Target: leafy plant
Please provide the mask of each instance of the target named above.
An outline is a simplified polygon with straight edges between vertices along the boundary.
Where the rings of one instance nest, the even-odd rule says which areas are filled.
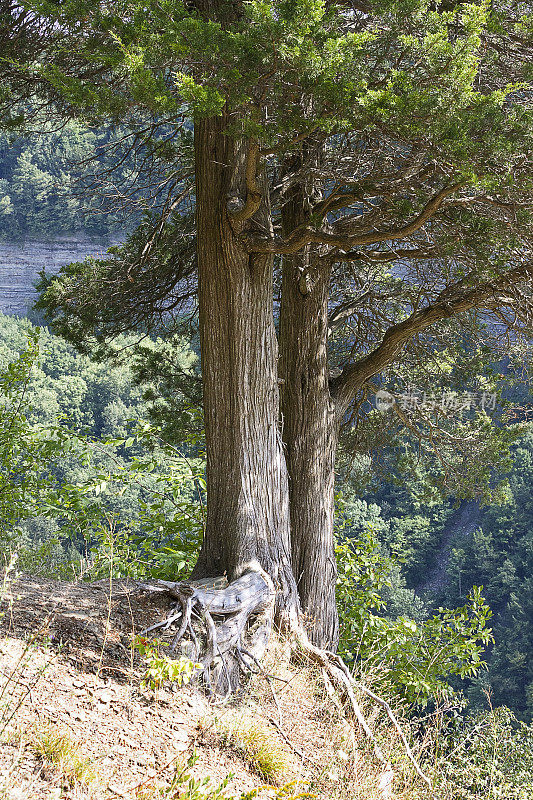
[[[460,720],[460,725],[444,734],[440,741],[438,788],[445,791],[450,800],[477,800],[481,798],[503,798],[507,800],[529,800],[533,795],[533,727],[518,721],[509,709],[503,707],[485,712],[480,712],[466,720]]]
[[[176,683],[179,687],[190,682],[197,670],[201,669],[201,665],[183,657],[176,659],[163,655],[159,652],[159,648],[169,646],[166,642],[156,639],[150,641],[144,637],[136,636],[133,645],[146,660],[147,666],[141,686],[144,688],[148,687],[155,692],[166,682]]]
[[[66,578],[83,573],[95,578],[107,576],[185,578],[196,557],[203,531],[204,469],[201,442],[184,444],[182,451],[162,439],[160,429],[141,421],[141,415],[150,413],[128,363],[111,366],[97,365],[45,330],[34,328],[28,322],[0,316],[0,551],[8,556],[16,549],[22,570]],[[192,360],[192,350],[183,342],[177,358],[187,364]],[[174,406],[179,406],[178,391],[173,394]]]
[[[68,445],[65,433],[58,427],[31,423],[28,419],[28,388],[39,358],[39,329],[28,329],[25,349],[13,360],[0,370],[0,552],[8,557],[15,550],[22,550],[28,543],[22,527],[27,520],[39,516],[46,506],[48,497],[52,491],[56,481],[54,469],[58,459],[67,455]]]
[[[388,693],[399,694],[409,702],[424,706],[431,698],[453,695],[454,691],[449,682],[450,676],[464,677],[476,674],[485,665],[481,657],[483,650],[492,640],[491,631],[486,626],[491,614],[477,586],[473,588],[465,606],[452,610],[440,608],[436,614],[420,622],[401,616],[393,620],[377,613],[384,610],[383,589],[388,585],[392,561],[382,553],[372,530],[368,529],[359,539],[346,541],[337,546],[338,570],[337,597],[341,621],[340,653],[360,674],[373,673],[374,678]]]

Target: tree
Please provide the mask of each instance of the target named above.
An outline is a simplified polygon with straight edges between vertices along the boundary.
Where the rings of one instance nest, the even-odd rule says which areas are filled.
[[[107,153],[111,152],[115,182],[126,180],[132,169],[131,160],[125,159],[116,175],[113,142],[121,139],[124,132],[117,128],[102,126],[94,132],[76,120],[59,125],[41,114],[32,124],[39,127],[39,134],[28,132],[27,136],[4,130],[0,135],[0,189],[3,198],[0,202],[0,236],[7,238],[34,236],[55,236],[82,231],[89,234],[105,236],[117,229],[123,234],[136,228],[142,216],[130,208],[127,217],[115,216],[111,207],[100,208],[98,193],[93,190],[99,179],[96,170],[105,171]],[[32,104],[25,104],[28,111],[32,111]]]
[[[332,530],[334,458],[340,425],[374,379],[401,358],[418,358],[441,337],[482,328],[493,316],[520,339],[527,323],[533,269],[528,238],[528,113],[529,5],[434,4],[423,1],[328,3],[317,0],[235,3],[214,1],[140,3],[124,0],[118,3],[28,3],[30,33],[39,17],[46,35],[22,64],[10,59],[4,95],[21,97],[37,92],[62,114],[91,120],[116,119],[132,128],[123,145],[164,166],[167,200],[131,243],[105,260],[71,267],[48,290],[44,303],[59,316],[57,327],[78,341],[88,329],[102,336],[154,319],[190,296],[192,275],[197,267],[208,485],[207,527],[195,577],[226,574],[230,580],[256,560],[275,583],[277,622],[290,627],[297,625],[301,608],[308,615],[313,642],[335,647],[338,631],[334,594],[335,573]],[[335,378],[328,375],[327,336],[349,318],[356,322],[351,357]],[[274,323],[273,278],[276,259],[283,260],[279,344]],[[184,213],[187,202],[195,208],[196,259],[191,260]],[[18,24],[18,6],[11,7],[14,29]]]

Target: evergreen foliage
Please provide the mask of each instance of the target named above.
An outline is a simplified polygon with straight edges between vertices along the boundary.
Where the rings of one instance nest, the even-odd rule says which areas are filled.
[[[105,201],[102,173],[115,164],[116,153],[112,145],[120,136],[120,131],[107,126],[91,128],[74,120],[58,127],[45,119],[34,123],[34,130],[23,136],[0,130],[0,237],[11,240],[24,237],[53,238],[63,235],[80,233],[101,237],[118,234],[122,237],[140,221],[141,212],[130,209],[128,214],[124,214],[117,196],[112,208]],[[132,161],[125,159],[121,169],[115,177],[118,186],[131,179]],[[137,199],[143,193],[137,192]]]
[[[468,538],[455,537],[448,566],[444,594],[447,603],[455,604],[474,582],[482,582],[487,600],[495,613],[494,632],[496,642],[490,653],[488,674],[483,676],[472,695],[476,699],[484,688],[491,691],[495,705],[507,705],[525,720],[533,719],[533,572],[533,508],[531,490],[533,483],[533,432],[529,431],[514,448],[514,463],[508,478],[508,492],[502,504],[490,506],[482,512],[478,529]]]
[[[90,335],[100,341],[134,327],[143,330],[191,296],[189,284],[196,267],[187,220],[175,211],[191,191],[190,122],[219,117],[225,140],[245,142],[253,176],[234,196],[215,199],[238,229],[239,244],[255,257],[307,253],[330,256],[330,264],[354,263],[358,269],[355,278],[336,265],[331,286],[338,308],[350,307],[357,334],[349,344],[350,361],[339,359],[340,374],[327,384],[342,418],[358,394],[369,390],[367,383],[405,352],[405,374],[421,359],[425,368],[439,347],[438,372],[448,376],[451,362],[441,344],[452,337],[457,351],[464,343],[452,315],[464,314],[466,330],[487,338],[487,318],[495,309],[506,326],[525,332],[526,317],[510,318],[508,308],[532,300],[523,282],[531,278],[527,199],[532,181],[526,159],[531,136],[526,35],[531,31],[526,6],[493,8],[485,3],[437,6],[416,0],[353,5],[314,2],[225,4],[132,2],[84,4],[29,3],[47,22],[48,63],[39,60],[39,48],[21,63],[11,62],[3,94],[9,101],[26,82],[70,118],[127,120],[138,132],[151,120],[142,145],[163,168],[169,197],[162,217],[146,220],[129,242],[104,259],[71,266],[47,288],[43,303],[55,315],[59,330],[83,349]],[[527,658],[533,645],[525,620],[532,611],[518,593],[529,586],[530,565],[528,484],[514,480],[501,511],[487,511],[480,531],[453,551],[448,570],[464,580],[455,593],[463,606],[428,617],[399,579],[396,584],[418,615],[416,620],[378,618],[372,611],[386,608],[378,590],[392,569],[370,539],[356,539],[356,560],[348,543],[340,545],[341,580],[337,589],[345,607],[359,591],[359,604],[345,614],[346,653],[356,641],[368,660],[387,649],[394,657],[388,678],[397,680],[410,701],[422,702],[439,690],[446,691],[449,673],[462,676],[480,667],[480,642],[488,643],[486,606],[475,589],[466,608],[463,593],[482,576],[501,622],[511,620],[513,634],[508,652],[498,639],[492,652],[493,676],[508,677],[500,692],[525,714],[532,683]],[[433,474],[424,464],[408,488],[383,490],[379,508],[354,504],[354,528],[369,514],[394,554],[403,554],[408,584],[415,585],[432,563],[432,549],[451,509],[439,497]],[[502,487],[493,493],[491,469],[502,469],[516,431],[490,430],[485,415],[476,417],[478,439],[468,439],[472,426],[460,423],[447,432],[452,466],[465,459],[473,488],[505,499]],[[44,168],[25,155],[13,175],[34,226],[42,224],[23,187],[32,185],[48,200],[53,216],[60,209]],[[111,551],[111,571],[123,575],[141,542],[127,535],[117,557],[112,536],[102,541]],[[302,190],[305,221],[286,232],[281,229],[288,190]],[[259,160],[271,187],[268,227],[248,211],[257,201]],[[166,535],[164,505],[142,499],[143,507]],[[310,293],[315,275],[302,267],[300,294]],[[529,445],[515,451],[524,474],[529,475]],[[477,364],[484,367],[493,353],[474,349]],[[109,470],[101,470],[92,488],[108,486]],[[2,207],[6,216],[16,213],[13,199],[6,194]],[[140,459],[139,471],[154,472],[153,459]],[[81,397],[84,387],[73,379],[68,391]],[[120,413],[115,407],[108,427],[120,427]],[[388,609],[400,604],[391,584]],[[511,555],[513,531],[521,544]],[[174,126],[166,140],[160,126]],[[373,302],[356,306],[366,293]],[[525,701],[514,697],[526,685]],[[398,256],[400,238],[409,245]],[[403,461],[413,464],[413,447]],[[477,446],[484,440],[483,460]],[[170,386],[163,374],[159,385]]]

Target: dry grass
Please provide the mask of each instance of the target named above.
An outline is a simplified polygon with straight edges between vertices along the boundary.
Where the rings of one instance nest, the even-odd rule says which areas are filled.
[[[76,784],[86,785],[95,780],[96,775],[91,760],[83,757],[80,753],[79,744],[51,723],[40,727],[36,727],[30,734],[26,734],[27,740],[26,744],[42,761],[45,768],[52,768],[61,782],[72,786]]]
[[[33,783],[45,781],[49,784],[49,800],[62,797],[87,798],[91,796],[90,788],[97,776],[91,760],[81,754],[79,744],[63,731],[52,724],[37,724],[23,730],[14,728],[4,734],[3,742],[15,749],[10,767],[0,783],[0,800],[32,800],[34,790]],[[28,761],[34,759],[34,781],[25,781],[23,787],[17,778],[20,769],[27,769]]]
[[[189,689],[178,693],[164,690],[156,704],[139,689],[143,670],[130,660],[130,650],[119,645],[131,641],[131,619],[153,622],[153,602],[129,600],[131,608],[121,600],[110,609],[100,588],[28,581],[14,588],[15,607],[0,622],[6,636],[0,640],[0,706],[10,730],[24,731],[16,741],[0,743],[0,800],[52,800],[55,796],[71,800],[109,800],[113,797],[139,800],[143,791],[148,798],[209,800],[226,775],[233,773],[235,778],[220,797],[292,800],[308,793],[317,800],[425,800],[428,795],[404,753],[400,741],[381,710],[363,698],[359,698],[371,728],[392,765],[393,790],[383,794],[390,773],[375,759],[370,745],[344,713],[338,698],[325,681],[321,671],[302,656],[292,657],[289,643],[273,639],[264,666],[264,674],[256,674],[244,688],[242,697],[228,705],[213,706]],[[50,646],[32,646],[30,656],[27,645],[39,623],[34,595],[37,591],[41,603],[61,595],[62,608],[50,618]],[[195,781],[210,776],[213,789],[177,793],[171,789],[175,764],[185,762],[194,749],[199,759],[190,774]],[[273,784],[278,787],[252,794],[260,783]],[[105,635],[109,614],[116,641]],[[92,781],[92,765],[98,764],[98,779]],[[65,643],[59,654],[54,647],[59,638]],[[102,642],[108,647],[102,659]]]
[[[317,667],[304,658],[292,659],[289,643],[273,639],[264,663],[265,675],[255,675],[246,688],[246,699],[238,708],[217,712],[217,720],[205,720],[203,726],[207,732],[210,726],[241,752],[241,756],[260,774],[267,775],[253,763],[253,750],[262,751],[262,740],[269,743],[263,750],[275,754],[282,750],[286,760],[276,784],[293,777],[314,796],[326,800],[424,800],[429,796],[425,787],[415,774],[398,737],[380,708],[363,696],[358,698],[372,730],[390,763],[386,767],[375,759],[372,747],[352,721],[346,718],[340,700]]]
[[[293,758],[288,748],[268,723],[259,716],[255,716],[248,712],[235,712],[216,723],[216,728],[224,743],[235,748],[249,766],[263,779],[275,785],[281,785],[294,770]]]

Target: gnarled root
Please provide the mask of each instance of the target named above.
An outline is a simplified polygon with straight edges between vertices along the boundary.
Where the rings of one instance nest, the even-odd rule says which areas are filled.
[[[169,651],[185,655],[201,665],[201,677],[210,694],[226,697],[238,689],[243,673],[252,672],[265,653],[273,623],[275,592],[271,578],[253,561],[244,567],[239,576],[229,584],[224,578],[176,583],[158,580],[152,585],[142,586],[147,591],[168,593],[175,601],[167,618],[147,629],[144,635],[158,630],[167,631],[177,626]]]
[[[299,629],[293,633],[295,644],[309,659],[320,666],[335,690],[339,692],[350,712],[357,721],[367,737],[372,744],[376,758],[386,766],[386,774],[390,773],[390,767],[370,728],[362,712],[354,691],[355,683],[346,665],[340,656],[317,647],[310,642],[304,630]],[[384,708],[401,739],[408,756],[420,778],[431,788],[431,782],[421,769],[397,720],[389,704],[362,684],[357,684],[359,689]],[[383,797],[388,796],[384,792]]]
[[[200,664],[201,677],[211,695],[226,697],[239,688],[243,674],[262,673],[260,662],[266,650],[272,629],[276,594],[272,581],[256,562],[245,565],[239,577],[228,584],[225,578],[177,583],[162,580],[141,587],[149,592],[167,592],[175,601],[167,618],[145,630],[145,634],[160,630],[173,632],[170,650],[185,655]],[[372,744],[376,758],[386,766],[384,774],[389,787],[392,772],[362,712],[356,696],[355,683],[347,667],[337,654],[313,646],[301,624],[293,624],[290,633],[295,648],[320,667]],[[363,685],[358,685],[359,689],[384,708],[402,740],[407,754],[418,774],[427,785],[432,785],[416,761],[405,736],[388,703]],[[389,796],[386,786],[381,795],[384,799]],[[281,727],[281,718],[276,727]]]

